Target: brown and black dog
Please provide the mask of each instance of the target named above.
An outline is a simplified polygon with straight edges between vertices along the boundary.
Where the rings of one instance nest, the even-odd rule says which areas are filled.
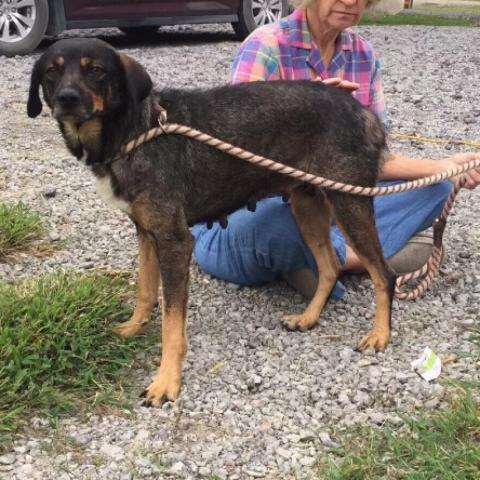
[[[68,39],[53,44],[34,65],[28,101],[28,115],[35,118],[42,110],[39,88],[58,123],[68,148],[92,170],[103,192],[120,208],[126,211],[137,228],[139,243],[139,267],[137,301],[132,318],[115,329],[118,334],[128,336],[138,333],[148,321],[157,300],[160,280],[162,287],[162,359],[157,375],[145,392],[145,404],[158,406],[166,400],[176,400],[181,384],[182,363],[187,347],[185,325],[189,270],[193,241],[188,227],[200,221],[211,221],[264,197],[274,195],[290,195],[291,208],[303,237],[316,258],[320,274],[318,287],[311,302],[302,314],[287,317],[288,328],[306,330],[315,325],[340,271],[340,265],[330,243],[329,228],[333,216],[366,267],[375,285],[377,309],[372,330],[360,341],[359,348],[383,351],[389,342],[391,310],[395,276],[383,258],[374,222],[372,199],[306,186],[291,178],[247,163],[211,147],[179,135],[162,135],[119,160],[111,161],[126,142],[158,124],[158,104],[167,110],[169,121],[190,126],[240,147],[313,174],[355,185],[373,186],[387,152],[383,127],[378,119],[343,90],[310,81],[255,82],[203,90],[153,89],[150,77],[139,63],[97,39]]]

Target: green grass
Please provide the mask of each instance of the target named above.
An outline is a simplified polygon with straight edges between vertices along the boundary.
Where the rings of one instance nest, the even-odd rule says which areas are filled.
[[[453,398],[447,410],[433,412],[419,412],[418,414],[404,417],[405,425],[398,429],[387,426],[380,428],[363,425],[352,428],[343,434],[340,448],[320,460],[318,480],[473,480],[480,479],[480,383],[478,379],[467,382],[457,382],[450,384],[450,388],[455,387]],[[457,354],[461,358],[470,358],[473,372],[480,361],[480,331],[473,330],[471,340],[475,347],[472,352]]]
[[[421,5],[414,9],[416,13],[423,14],[432,14],[441,15],[446,14],[450,15],[450,14],[458,16],[466,16],[473,15],[475,16],[480,15],[480,4],[478,5],[463,6],[453,5]]]
[[[472,480],[480,478],[480,403],[472,397],[471,392],[466,391],[460,398],[454,401],[449,409],[435,414],[422,414],[417,418],[407,418],[405,426],[398,430],[385,427],[381,429],[377,428],[361,427],[345,436],[342,447],[327,458],[321,466],[318,478],[324,480],[378,480],[382,479],[395,480]]]
[[[394,15],[381,15],[377,16],[365,15],[359,25],[414,25],[437,26],[457,26],[470,27],[475,25],[475,21],[470,19],[462,18],[445,17],[434,15],[410,14],[401,13]]]
[[[34,414],[46,415],[53,418],[62,413],[106,402],[122,402],[122,380],[131,385],[131,379],[125,379],[125,369],[131,365],[136,351],[145,348],[147,340],[144,336],[126,341],[118,338],[112,332],[112,326],[117,322],[127,319],[132,309],[125,301],[131,293],[127,278],[97,273],[82,274],[68,273],[56,273],[16,284],[0,283],[0,429],[4,446],[9,433],[15,432],[25,417]]]
[[[0,203],[0,261],[9,255],[19,250],[24,250],[30,246],[35,240],[39,240],[44,234],[45,230],[42,224],[41,218],[38,214],[33,212],[24,203],[20,202],[16,204],[10,204]]]

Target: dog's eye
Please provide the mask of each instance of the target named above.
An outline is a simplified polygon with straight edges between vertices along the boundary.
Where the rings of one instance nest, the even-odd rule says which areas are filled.
[[[101,67],[96,65],[92,65],[89,70],[89,74],[93,76],[98,78],[103,76],[105,74],[105,70]]]
[[[58,71],[58,70],[55,66],[51,66],[46,69],[46,75],[49,77],[53,77],[57,75]]]

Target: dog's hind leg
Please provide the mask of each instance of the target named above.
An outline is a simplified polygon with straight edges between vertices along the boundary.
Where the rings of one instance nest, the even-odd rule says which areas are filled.
[[[134,336],[142,331],[149,321],[151,316],[152,311],[158,301],[158,292],[160,276],[160,270],[157,257],[154,246],[151,241],[145,233],[138,229],[139,261],[139,266],[137,286],[137,298],[134,312],[130,320],[122,323],[115,328],[114,332],[124,337]]]
[[[316,260],[319,274],[319,280],[315,294],[305,311],[299,315],[292,315],[285,318],[286,328],[304,331],[311,328],[316,324],[331,291],[334,286],[340,271],[340,264],[332,246],[330,236],[331,209],[329,203],[322,191],[305,192],[302,186],[293,191],[290,199],[292,212],[305,242],[312,252]]]
[[[348,243],[353,249],[367,270],[375,286],[376,298],[376,312],[373,326],[369,333],[362,338],[358,346],[359,350],[384,351],[390,340],[391,318],[391,308],[395,283],[395,274],[388,265],[383,255],[374,220],[373,200],[369,198],[331,192],[328,195],[334,207],[334,215],[338,225],[345,235]]]

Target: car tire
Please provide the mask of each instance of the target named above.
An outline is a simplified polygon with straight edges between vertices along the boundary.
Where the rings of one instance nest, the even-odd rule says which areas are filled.
[[[133,27],[118,27],[120,31],[127,35],[134,36],[148,36],[153,35],[157,33],[159,29],[159,26],[137,26]]]
[[[36,48],[44,37],[48,25],[49,17],[49,9],[48,0],[32,0],[28,6],[22,6],[17,9],[16,5],[20,3],[20,0],[13,0],[8,4],[4,0],[0,9],[1,14],[0,19],[0,55],[10,56],[27,54]]]
[[[288,0],[242,0],[238,12],[238,22],[231,23],[238,38],[242,40],[258,27],[278,20],[289,13]]]

